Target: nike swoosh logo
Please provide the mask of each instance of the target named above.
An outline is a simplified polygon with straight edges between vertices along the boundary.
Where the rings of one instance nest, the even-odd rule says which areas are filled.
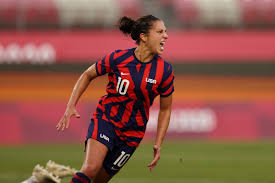
[[[125,73],[121,72],[121,75],[129,75],[129,73]]]

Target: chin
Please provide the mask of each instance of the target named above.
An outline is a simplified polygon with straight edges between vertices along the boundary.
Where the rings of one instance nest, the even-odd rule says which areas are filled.
[[[158,50],[157,53],[159,55],[161,55],[163,52],[164,51]]]

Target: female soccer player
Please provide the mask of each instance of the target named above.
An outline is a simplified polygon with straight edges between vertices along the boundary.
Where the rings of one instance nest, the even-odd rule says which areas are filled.
[[[117,50],[109,54],[99,61],[89,67],[80,77],[75,85],[65,112],[63,116],[56,126],[59,131],[69,127],[69,121],[72,116],[79,118],[80,116],[76,110],[76,105],[80,97],[91,81],[97,77],[108,73],[109,82],[106,89],[107,94],[100,98],[90,123],[85,143],[86,147],[84,161],[81,169],[72,178],[71,183],[107,183],[122,167],[128,160],[134,152],[143,138],[149,116],[149,109],[152,104],[155,97],[160,95],[160,109],[158,119],[157,134],[153,148],[154,152],[154,158],[152,162],[147,165],[152,172],[160,158],[160,153],[161,147],[170,119],[172,99],[172,94],[174,90],[173,82],[174,78],[171,65],[163,60],[159,55],[164,51],[164,45],[168,37],[163,21],[151,15],[147,15],[136,20],[126,17],[121,18],[119,24],[119,29],[125,34],[129,34],[138,46],[135,48],[124,50]]]

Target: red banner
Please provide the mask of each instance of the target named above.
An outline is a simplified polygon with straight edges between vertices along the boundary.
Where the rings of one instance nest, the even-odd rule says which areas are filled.
[[[251,140],[263,138],[275,138],[275,115],[274,111],[275,105],[275,101],[271,102],[266,102],[230,103],[219,103],[215,102],[211,103],[176,103],[173,107],[170,125],[167,134],[167,138],[173,138],[192,139],[197,138],[201,139],[230,140]],[[55,126],[63,113],[65,108],[65,102],[51,102],[47,103],[43,102],[0,102],[1,127],[0,140],[0,144],[40,143],[41,142],[75,142],[84,141],[92,113],[95,107],[95,103],[81,103],[78,107],[81,117],[80,119],[72,119],[70,128],[65,132],[57,132]],[[155,136],[158,110],[154,105],[150,113],[150,119],[147,127],[146,140]]]
[[[117,31],[96,31],[29,31],[28,32],[4,31],[0,32],[0,63],[34,63],[73,62],[94,62],[115,49],[123,49],[135,47],[134,41],[124,36]],[[165,46],[165,51],[162,57],[171,62],[215,62],[230,61],[234,62],[243,61],[275,61],[275,31],[189,31],[168,31],[169,38]]]

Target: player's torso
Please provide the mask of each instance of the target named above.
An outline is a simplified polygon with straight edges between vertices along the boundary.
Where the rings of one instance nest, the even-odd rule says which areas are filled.
[[[173,79],[173,75],[171,73],[170,82],[167,78],[167,68],[169,65],[160,57],[156,55],[152,60],[146,63],[140,62],[135,56],[133,48],[128,50],[120,50],[113,52],[105,57],[100,61],[96,63],[96,67],[98,75],[102,75],[108,73],[109,82],[106,89],[107,94],[100,99],[93,117],[94,118],[102,119],[110,122],[114,125],[116,134],[122,139],[125,139],[129,142],[139,142],[143,137],[149,117],[149,109],[153,102],[154,98],[160,94],[164,96],[170,92],[169,87],[172,92],[173,87],[172,83]]]
[[[140,63],[133,55],[128,57],[126,62],[122,60],[122,61],[118,60],[115,64],[116,64],[113,70],[113,75],[111,76],[115,86],[117,94],[127,97],[141,103],[145,102],[148,107],[151,105],[154,99],[158,94],[158,88],[160,84],[162,78],[163,66],[163,62],[155,58],[151,61],[147,63]]]
[[[133,49],[128,51],[119,52],[110,56],[110,69],[108,69],[108,76],[109,82],[106,91],[107,91],[107,95],[101,98],[93,117],[104,119],[113,123],[116,128],[123,132],[130,130],[138,131],[144,133],[149,116],[149,109],[152,104],[155,97],[159,95],[159,86],[161,85],[164,72],[164,60],[157,56],[154,57],[150,62],[144,63],[140,62],[134,55]],[[108,59],[105,59],[105,65],[108,65]]]

